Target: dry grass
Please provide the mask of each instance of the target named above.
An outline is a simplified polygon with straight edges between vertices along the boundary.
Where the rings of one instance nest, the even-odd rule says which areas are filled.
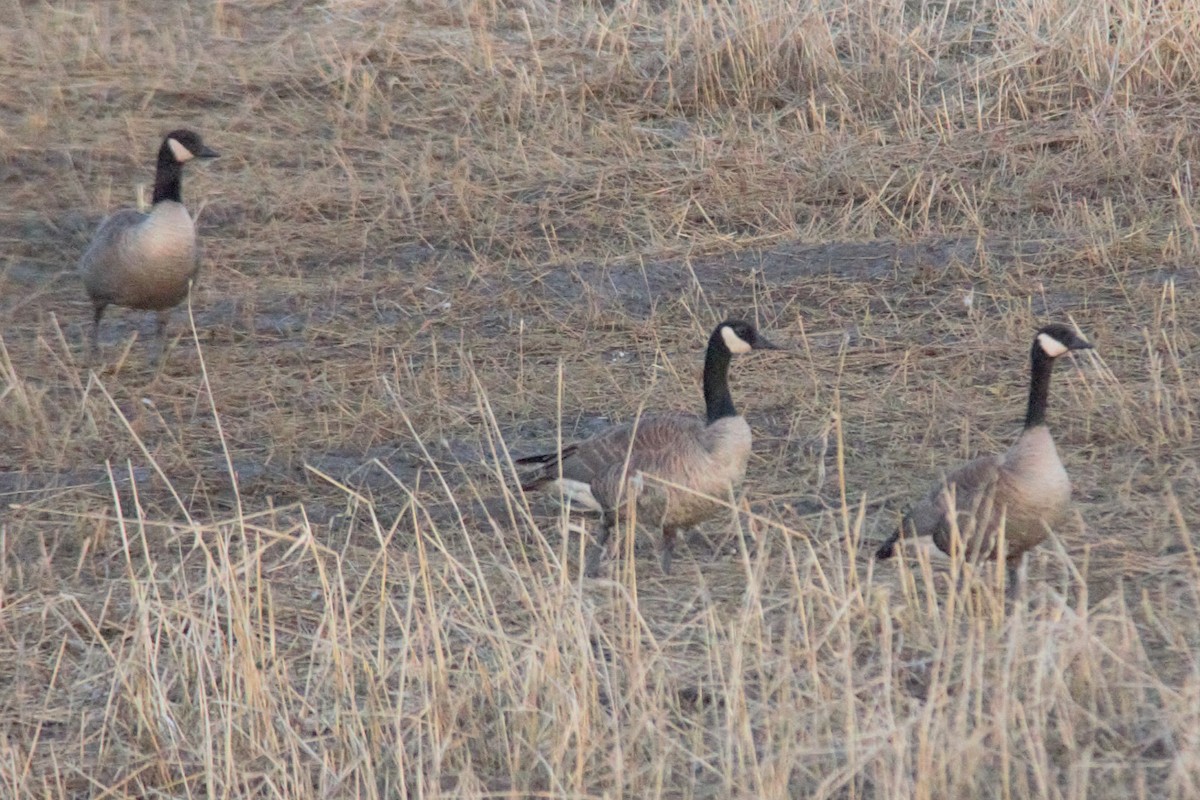
[[[7,797],[808,797],[1195,798],[1200,786],[1200,476],[1196,197],[1199,0],[904,2],[899,0],[572,2],[55,2],[2,1],[0,90],[0,795]],[[724,314],[750,315],[795,351],[740,359],[734,393],[758,434],[741,513],[706,527],[664,579],[647,553],[621,560],[610,581],[579,578],[579,538],[551,508],[514,493],[509,457],[651,406],[696,408],[702,337]],[[1075,485],[1082,523],[1036,552],[1027,600],[1006,613],[994,594],[922,549],[882,566],[867,558],[907,497],[927,486],[939,463],[1006,446],[1023,406],[1027,343],[1037,323],[1072,318],[1100,349],[1059,367],[1050,416]],[[72,270],[92,224],[149,180],[158,135],[182,123],[198,128],[224,158],[190,173],[184,189],[206,240],[206,272],[165,373],[148,371],[148,318],[116,311],[104,337],[109,367],[93,376],[81,364],[88,307]]]

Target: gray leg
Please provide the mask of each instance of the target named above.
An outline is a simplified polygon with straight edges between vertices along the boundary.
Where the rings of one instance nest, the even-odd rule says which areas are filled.
[[[90,334],[90,356],[94,359],[99,355],[99,344],[98,340],[100,323],[104,313],[107,304],[100,302],[94,302],[94,310],[93,323]]]
[[[170,315],[169,309],[156,312],[156,326],[155,335],[158,348],[158,353],[156,362],[160,367],[165,361],[167,346],[166,330]]]
[[[1024,568],[1024,554],[1014,559],[1008,559],[1006,562],[1006,597],[1009,599],[1017,599],[1020,595],[1023,588]]]
[[[616,523],[616,514],[606,512],[603,517],[602,529],[597,542],[593,544],[587,556],[585,567],[585,576],[590,577],[596,577],[599,573],[600,562],[603,556],[613,529]]]
[[[662,570],[665,575],[669,575],[671,571],[674,547],[677,534],[677,528],[673,527],[664,527],[662,530],[662,549],[660,554]]]

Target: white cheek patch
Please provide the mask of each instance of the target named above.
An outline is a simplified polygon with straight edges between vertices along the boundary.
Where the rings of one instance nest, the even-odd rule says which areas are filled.
[[[168,144],[176,160],[181,163],[186,162],[195,156],[189,149],[174,138],[168,138]]]
[[[737,334],[730,326],[722,326],[721,331],[722,338],[726,346],[731,353],[740,354],[749,352],[752,348],[750,344],[740,337]]]
[[[1067,352],[1069,348],[1060,341],[1046,333],[1039,333],[1037,337],[1037,341],[1044,352],[1050,357],[1055,358]]]

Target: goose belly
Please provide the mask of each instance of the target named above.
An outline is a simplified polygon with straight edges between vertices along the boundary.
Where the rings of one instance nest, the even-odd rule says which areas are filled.
[[[999,557],[1000,534],[1003,529],[1005,559],[1012,560],[1041,543],[1063,518],[1065,507],[1057,507],[1034,510],[1019,503],[1005,502],[1006,496],[998,492],[988,498],[979,498],[979,505],[970,509],[959,509],[957,528],[969,559],[995,559]],[[934,536],[935,544],[946,554],[952,553],[952,528],[948,523],[939,527]]]
[[[152,310],[163,310],[175,307],[186,299],[190,287],[189,282],[197,274],[193,258],[190,263],[182,259],[160,262],[157,271],[132,271],[118,288],[117,304],[137,309]]]
[[[1010,552],[1021,552],[1038,544],[1048,536],[1048,528],[1055,528],[1065,517],[1070,506],[1071,484],[1047,427],[1040,426],[1024,433],[1007,455],[1002,477],[1011,498],[1005,532]]]
[[[1024,476],[1013,486],[1013,495],[1016,499],[1006,507],[1005,534],[1007,550],[1011,556],[1021,553],[1039,544],[1047,538],[1050,530],[1056,528],[1065,518],[1070,505],[1070,484],[1061,465],[1057,472],[1048,471],[1037,476]]]

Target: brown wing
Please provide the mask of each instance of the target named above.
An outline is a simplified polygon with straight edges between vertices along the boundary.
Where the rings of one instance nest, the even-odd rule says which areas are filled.
[[[688,476],[681,474],[681,465],[690,463],[705,427],[704,421],[690,414],[644,416],[636,425],[630,424],[606,433],[580,447],[575,456],[577,464],[572,464],[572,477],[590,482],[597,501],[606,507],[615,507],[620,501],[624,481],[642,471],[675,482],[686,482]]]
[[[97,230],[79,262],[79,269],[90,298],[95,301],[116,302],[121,298],[124,268],[121,261],[123,242],[129,232],[147,219],[147,215],[134,209],[122,209],[107,217]]]
[[[996,487],[1000,477],[1002,457],[990,456],[975,459],[943,477],[930,491],[908,510],[900,526],[876,551],[876,559],[887,559],[893,556],[896,543],[905,536],[933,536],[936,545],[945,552],[950,552],[952,530],[949,511],[950,497],[954,499],[956,521],[961,535],[971,539],[979,521],[984,521],[985,528],[990,527]]]
[[[992,527],[995,496],[1003,459],[997,455],[978,458],[945,475],[907,514],[904,521],[905,533],[933,537],[936,545],[945,553],[951,552],[952,519],[969,550],[974,553],[984,542],[987,530]],[[949,505],[951,497],[954,503],[953,517]]]

